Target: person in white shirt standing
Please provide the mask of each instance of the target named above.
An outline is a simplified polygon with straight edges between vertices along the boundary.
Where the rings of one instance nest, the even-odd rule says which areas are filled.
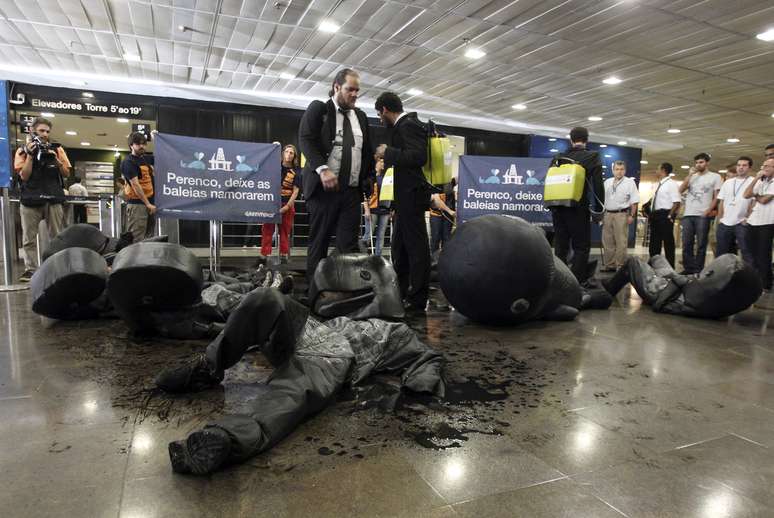
[[[695,169],[681,184],[679,190],[686,197],[684,214],[682,220],[682,243],[683,269],[685,274],[692,274],[699,273],[704,267],[711,223],[714,217],[716,201],[722,182],[721,175],[708,170],[710,156],[706,153],[700,153],[694,157]]]
[[[764,289],[768,291],[772,290],[772,245],[774,241],[774,158],[767,158],[760,171],[746,189],[743,196],[755,202],[747,221],[749,226],[749,239],[755,267],[761,277]]]
[[[613,177],[609,178],[604,182],[605,196],[605,211],[603,222],[602,242],[603,246],[603,263],[601,271],[616,271],[623,266],[627,256],[629,226],[635,221],[639,199],[638,188],[634,179],[626,176],[626,164],[621,160],[613,162]]]
[[[73,211],[73,217],[74,223],[87,223],[87,215],[86,207],[83,203],[72,205]],[[83,186],[79,177],[75,177],[74,182],[69,189],[69,195],[87,197],[88,193],[87,189]]]
[[[717,197],[719,201],[718,208],[717,241],[716,256],[734,252],[734,243],[746,262],[753,264],[752,254],[749,245],[747,218],[750,212],[752,200],[744,197],[744,193],[753,180],[748,174],[753,164],[752,159],[746,156],[741,156],[737,162],[735,176],[726,180],[723,184]]]
[[[650,204],[649,219],[650,232],[649,251],[650,257],[661,254],[662,244],[664,251],[664,256],[674,269],[675,263],[675,253],[674,222],[680,207],[681,199],[677,183],[670,178],[673,170],[672,164],[665,162],[659,165],[657,174],[659,182]]]

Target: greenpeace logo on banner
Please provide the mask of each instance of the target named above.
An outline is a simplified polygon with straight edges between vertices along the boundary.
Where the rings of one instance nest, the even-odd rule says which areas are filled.
[[[219,221],[274,222],[279,221],[281,169],[280,165],[279,144],[263,144],[158,134],[156,140],[156,169],[155,182],[156,204],[162,214],[173,213],[179,218],[213,220]]]
[[[543,186],[551,159],[468,156],[462,156],[460,160],[458,218],[463,221],[487,214],[499,214],[520,217],[536,225],[551,226],[551,215],[543,203]]]

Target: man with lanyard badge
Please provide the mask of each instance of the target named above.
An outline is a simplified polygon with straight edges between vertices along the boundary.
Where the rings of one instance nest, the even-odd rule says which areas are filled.
[[[753,264],[753,258],[749,243],[749,227],[747,223],[747,218],[751,209],[752,199],[744,198],[744,193],[753,180],[748,174],[753,164],[752,158],[744,156],[738,159],[736,167],[736,176],[725,181],[722,186],[718,195],[719,204],[718,209],[717,242],[716,256],[734,252],[734,242],[744,261]]]
[[[639,201],[638,189],[634,179],[625,176],[625,163],[621,160],[613,162],[613,177],[608,179],[604,182],[605,192],[605,211],[602,236],[603,248],[603,266],[602,271],[615,271],[624,266],[627,254],[629,227],[635,220]]]

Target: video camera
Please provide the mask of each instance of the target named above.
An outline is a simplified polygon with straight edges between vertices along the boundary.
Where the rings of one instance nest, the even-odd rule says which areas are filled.
[[[31,143],[37,144],[37,160],[40,161],[44,153],[55,153],[56,149],[61,146],[60,144],[48,142],[43,140],[37,135],[32,135],[30,144]]]

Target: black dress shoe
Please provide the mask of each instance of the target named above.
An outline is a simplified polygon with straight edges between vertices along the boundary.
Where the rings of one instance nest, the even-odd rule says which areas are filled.
[[[155,382],[158,387],[167,392],[175,393],[184,392],[192,392],[204,390],[213,386],[220,384],[223,378],[223,374],[218,375],[212,371],[204,355],[197,355],[193,360],[183,365],[167,369],[157,376]]]
[[[172,467],[174,472],[184,474],[206,475],[215,471],[224,465],[230,455],[231,447],[231,439],[227,432],[217,427],[210,427],[191,433],[186,440],[171,442],[168,447]]]

